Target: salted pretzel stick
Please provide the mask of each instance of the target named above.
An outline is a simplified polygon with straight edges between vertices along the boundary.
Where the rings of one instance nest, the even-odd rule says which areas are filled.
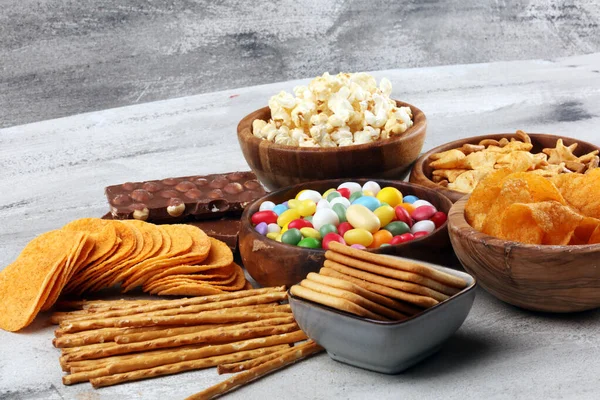
[[[111,363],[118,363],[138,357],[146,353],[135,353],[133,354],[129,354],[112,356],[99,359],[95,359],[78,361],[74,361],[67,363],[68,368],[67,372],[75,373],[78,372],[90,371],[104,367]],[[159,354],[173,351],[172,347],[166,349],[154,350],[152,354]],[[186,347],[190,348],[200,348],[208,345],[194,345]],[[184,348],[183,346],[178,349]]]
[[[82,316],[78,316],[67,320],[67,322],[83,321],[87,321],[103,319],[110,319],[128,317],[143,314],[147,316],[159,316],[174,315],[190,313],[197,313],[203,311],[216,310],[228,308],[272,303],[284,300],[287,296],[286,292],[275,292],[246,297],[239,299],[234,299],[195,305],[171,307],[165,308],[167,305],[150,307],[139,307],[127,310],[117,310]],[[163,307],[162,309],[156,307]]]
[[[411,272],[407,272],[387,267],[374,264],[331,251],[327,251],[324,256],[328,259],[350,267],[396,279],[423,286],[444,294],[450,296],[454,295],[460,291],[460,289],[448,286],[432,279]]]
[[[210,348],[214,353],[216,347],[223,347],[219,350],[229,352],[225,355],[204,356],[204,358],[188,361],[179,362],[162,366],[122,373],[89,380],[95,388],[117,384],[130,381],[171,374],[214,366],[224,363],[238,361],[249,358],[251,356],[245,351],[262,347],[269,347],[278,344],[287,344],[307,339],[302,331],[296,331],[285,335],[272,336],[267,338],[253,339],[244,342],[240,342],[219,346],[214,346],[206,347],[207,355]]]
[[[82,346],[77,347],[63,348],[61,350],[62,355],[66,355],[78,352],[84,350],[96,350],[108,348],[114,346],[114,342],[108,342],[104,343],[100,343]]]
[[[351,282],[341,279],[323,275],[312,272],[307,275],[307,279],[333,287],[350,291],[356,293],[361,296],[372,301],[410,316],[421,312],[423,310],[408,303],[395,300],[368,290]]]
[[[320,269],[319,273],[326,276],[334,277],[340,279],[346,280],[364,288],[382,295],[397,299],[426,308],[430,307],[438,303],[437,300],[422,296],[415,295],[377,284],[361,280],[352,276],[341,273],[334,269],[326,267]]]
[[[255,337],[267,336],[286,333],[298,329],[295,322],[280,325],[281,320],[277,318],[266,320],[262,320],[194,333],[142,342],[126,344],[116,344],[109,348],[104,348],[96,350],[84,350],[66,355],[65,357],[67,362],[89,359],[96,359],[121,354],[125,354],[162,348],[177,347],[184,345],[199,344],[215,341],[233,341]]]
[[[434,305],[441,301],[445,300],[449,297],[438,292],[412,284],[382,277],[377,275],[358,270],[330,260],[325,260],[323,266],[333,269],[346,275],[352,276],[359,279],[384,286],[404,292],[407,296],[411,296],[412,300],[408,301],[419,306],[426,307]],[[415,291],[419,291],[421,293],[415,293]]]
[[[89,309],[93,309],[99,307],[104,307],[108,305],[139,305],[152,302],[157,300],[141,299],[119,299],[117,300],[77,300],[63,301],[57,302],[56,307],[60,309],[71,309],[76,310],[81,309],[85,310]]]
[[[259,309],[252,312],[244,307],[221,310],[207,311],[196,314],[189,314],[162,316],[149,316],[141,315],[125,319],[117,318],[111,319],[74,322],[65,324],[62,329],[68,333],[92,329],[107,327],[126,327],[165,326],[171,325],[180,326],[197,325],[206,323],[209,324],[248,321],[270,318],[287,316],[287,312],[262,313]]]
[[[164,328],[160,330],[127,334],[115,336],[114,343],[123,344],[146,341],[155,339],[175,336],[185,334],[204,331],[207,330],[230,326],[234,325],[236,323],[231,323],[227,324],[220,324],[204,325],[170,328]]]
[[[462,279],[449,274],[424,265],[419,264],[416,262],[410,262],[396,258],[369,252],[349,247],[336,242],[332,242],[329,248],[336,252],[362,260],[371,262],[397,269],[422,275],[438,281],[446,285],[462,289],[466,287],[467,283]]]
[[[257,358],[234,363],[230,363],[218,365],[217,370],[219,375],[230,373],[234,373],[243,371],[248,370],[259,365],[263,363],[277,358],[286,353],[290,348],[290,346],[286,346],[286,347],[282,349],[277,351]],[[299,346],[297,343],[296,348]]]
[[[221,383],[208,388],[196,394],[190,396],[185,400],[206,400],[211,399],[233,390],[247,383],[260,378],[270,373],[323,350],[324,349],[310,339],[306,344],[292,347],[285,354],[278,358],[264,363],[253,368],[235,375]]]

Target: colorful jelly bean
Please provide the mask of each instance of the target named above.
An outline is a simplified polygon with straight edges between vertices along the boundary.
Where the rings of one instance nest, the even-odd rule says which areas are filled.
[[[267,229],[268,233],[280,233],[281,229],[281,227],[275,223],[270,223],[269,225],[268,223]]]
[[[340,194],[343,197],[347,199],[349,198],[351,194],[350,189],[346,188],[338,188],[337,190]]]
[[[413,212],[414,211],[416,207],[412,204],[408,203],[403,203],[399,204],[399,206],[405,209],[409,214]]]
[[[292,229],[293,228],[299,229],[307,227],[311,228],[313,227],[312,223],[309,222],[304,219],[296,219],[288,223],[288,229]]]
[[[374,210],[374,213],[380,221],[380,226],[384,226],[390,223],[395,217],[396,216],[394,208],[388,205],[383,205]]]
[[[267,233],[266,237],[268,237],[270,239],[274,240],[280,235],[279,232],[271,232]]]
[[[424,231],[419,231],[414,233],[414,237],[415,239],[429,235],[430,232]]]
[[[322,238],[320,232],[315,229],[311,227],[304,227],[300,229],[300,231],[303,237],[308,238],[312,238],[320,240]]]
[[[332,210],[337,214],[339,222],[342,223],[342,222],[346,222],[346,208],[345,206],[339,203],[335,203],[337,204],[333,205]]]
[[[412,203],[412,205],[415,209],[421,206],[426,205],[433,206],[429,201],[419,199]]]
[[[331,188],[327,190],[323,193],[322,198],[325,199],[326,199],[329,194],[337,190],[335,188]]]
[[[333,224],[324,224],[318,229],[321,236],[323,238],[329,233],[338,233],[338,228]]]
[[[364,206],[368,208],[369,210],[374,211],[381,206],[381,202],[376,198],[371,196],[362,196],[355,200],[352,204],[359,204]]]
[[[314,190],[303,190],[301,194],[297,196],[297,200],[303,201],[306,200],[311,200],[316,203],[323,198],[319,192]]]
[[[265,222],[261,222],[255,226],[255,230],[260,234],[262,235],[266,235],[268,232],[268,224]]]
[[[318,210],[324,208],[331,208],[331,204],[325,199],[321,199],[317,204],[316,209]]]
[[[313,216],[308,216],[304,217],[304,219],[305,220],[311,223],[312,225],[312,220]]]
[[[329,233],[323,237],[322,244],[322,248],[325,249],[329,249],[329,243],[333,241],[338,242],[345,245],[346,243],[343,237],[336,233],[332,232]]]
[[[301,217],[300,213],[297,210],[293,209],[288,209],[280,215],[277,219],[277,224],[282,227],[286,225],[290,222],[296,219],[300,219]]]
[[[353,203],[346,211],[346,218],[349,223],[355,228],[364,229],[372,233],[373,233],[380,229],[381,226],[378,217],[369,209],[363,205],[358,204],[354,205]]]
[[[297,243],[297,246],[302,247],[315,249],[321,247],[321,241],[315,238],[309,237],[305,237]]]
[[[414,211],[410,215],[413,220],[418,221],[426,220],[431,218],[437,211],[435,207],[427,205],[421,205],[423,206],[416,207]]]
[[[265,222],[266,224],[273,223],[277,222],[278,218],[278,215],[274,212],[270,210],[266,210],[264,211],[260,211],[253,214],[251,218],[252,223],[255,225]]]
[[[310,216],[314,214],[316,210],[316,203],[312,200],[309,199],[301,201],[301,202],[296,209],[300,214],[300,215],[304,217],[306,216]]]
[[[336,197],[329,203],[332,208],[336,204],[340,204],[344,206],[346,208],[350,206],[351,204],[351,203],[347,198],[343,197]]]
[[[429,220],[422,220],[424,221],[419,221],[413,224],[411,231],[413,235],[417,232],[425,231],[426,232],[430,233],[434,231],[435,229],[435,223]]]
[[[438,211],[429,219],[433,222],[434,222],[436,228],[438,228],[443,225],[446,221],[447,220],[447,216],[444,212]]]
[[[376,195],[374,193],[368,190],[365,190],[362,192],[364,196],[368,196],[373,197]]]
[[[399,205],[394,209],[395,213],[396,219],[405,223],[410,227],[412,226],[413,222],[408,211],[401,205]]]
[[[331,209],[321,209],[316,211],[313,217],[313,225],[315,229],[320,230],[321,227],[326,224],[332,224],[336,226],[339,224],[339,219],[336,213]]]
[[[287,206],[291,209],[295,209],[299,207],[302,202],[301,200],[293,199],[287,201]]]
[[[381,189],[380,185],[376,182],[372,181],[367,181],[362,187],[362,191],[368,191],[374,195],[377,195]]]
[[[364,250],[368,248],[360,244],[353,244],[351,245],[350,246],[350,247],[355,248],[362,250]]]
[[[282,243],[294,245],[297,245],[302,239],[302,235],[300,231],[300,230],[294,228],[288,230],[284,233],[282,234],[281,239]]]
[[[399,235],[393,237],[390,243],[390,244],[394,245],[403,243],[411,241],[415,238],[413,234],[408,232],[403,234]]]
[[[391,232],[387,230],[383,229],[378,231],[373,234],[373,241],[369,247],[370,248],[378,248],[382,246],[384,244],[389,244],[393,238],[393,236]]]
[[[282,204],[278,204],[271,210],[274,212],[279,216],[280,215],[284,212],[288,210],[288,207]]]
[[[342,197],[340,193],[336,191],[334,191],[330,193],[326,196],[327,201],[331,202],[334,199],[338,197]]]
[[[355,200],[364,195],[363,192],[356,192],[352,194],[351,195],[349,199],[350,203],[354,202]]]
[[[351,244],[349,245],[356,244],[360,244],[367,247],[373,242],[373,236],[371,232],[365,229],[360,228],[356,228],[350,230],[345,233],[343,237],[346,243]]]
[[[411,229],[405,222],[401,221],[393,221],[384,227],[383,229],[389,231],[392,235],[393,236],[397,236],[405,233],[410,232]]]
[[[408,196],[404,196],[403,201],[405,203],[413,204],[415,201],[419,200],[419,198],[413,195],[406,195]]]
[[[351,193],[357,192],[362,190],[362,186],[359,184],[355,182],[344,182],[338,186],[338,189],[342,188],[346,188],[350,190]]]
[[[403,198],[402,193],[397,189],[393,187],[384,187],[377,193],[376,198],[381,201],[387,203],[391,206],[394,207],[402,202]]]
[[[274,206],[275,208],[275,203],[274,203],[270,201],[263,201],[259,207],[259,211],[264,211],[273,210]]]
[[[342,236],[349,230],[353,229],[353,226],[349,223],[347,222],[343,222],[339,224],[337,228],[337,233]]]

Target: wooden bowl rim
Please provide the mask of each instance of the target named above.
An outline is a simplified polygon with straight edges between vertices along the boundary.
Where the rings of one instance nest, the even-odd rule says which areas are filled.
[[[415,162],[411,171],[411,176],[414,174],[426,179],[427,185],[422,185],[427,187],[443,189],[447,191],[462,197],[469,194],[444,187],[441,187],[431,180],[431,178],[424,173],[423,166],[432,154],[442,151],[442,148],[452,145],[452,148],[459,148],[464,144],[476,144],[485,139],[499,139],[503,137],[511,138],[516,137],[516,133],[489,133],[491,134],[468,137],[445,143],[431,149],[419,157]],[[572,137],[543,133],[528,133],[526,134],[532,138],[536,138],[542,136],[559,139],[564,139],[576,141],[578,143],[600,150],[600,146],[581,140]]]
[[[450,235],[453,230],[462,239],[473,242],[475,241],[485,245],[487,247],[491,246],[499,248],[507,248],[511,251],[516,248],[519,249],[541,251],[553,253],[562,253],[568,250],[578,250],[578,253],[592,253],[600,251],[600,244],[570,245],[545,245],[529,244],[518,242],[505,240],[489,235],[475,229],[466,221],[465,212],[465,207],[470,195],[469,193],[454,203],[448,214],[448,230]]]
[[[410,104],[398,100],[394,100],[398,106],[403,106],[410,107],[413,114],[413,125],[403,133],[387,139],[380,139],[374,142],[361,144],[337,147],[306,147],[282,145],[258,138],[252,134],[252,122],[256,119],[257,114],[269,112],[270,116],[270,110],[268,106],[254,111],[245,116],[238,124],[237,129],[238,137],[247,141],[257,147],[263,143],[271,149],[287,152],[292,151],[300,151],[313,152],[327,154],[342,154],[354,151],[380,147],[401,142],[415,138],[423,131],[427,124],[427,120],[425,115],[422,110]]]
[[[368,180],[372,180],[376,182],[394,182],[425,189],[430,192],[435,196],[439,196],[441,201],[446,201],[450,203],[450,207],[447,216],[447,220],[428,235],[395,245],[391,245],[392,249],[420,242],[430,238],[434,233],[449,227],[449,215],[452,208],[452,202],[444,195],[430,188],[417,184],[405,181],[398,181],[374,178],[351,178],[349,179],[339,178],[337,179],[332,179],[306,182],[297,184],[292,186],[288,186],[269,193],[255,201],[246,207],[241,217],[241,227],[247,225],[252,228],[250,220],[250,210],[254,205],[268,200],[272,196],[278,195],[284,192],[298,190],[297,187],[308,185],[314,185],[334,180],[354,181],[352,179]],[[251,228],[251,233],[261,237],[264,240],[269,240],[272,245],[276,248],[283,247],[283,249],[290,248],[296,249],[300,251],[304,251],[322,253],[328,250],[321,248],[305,248],[276,241],[260,234]],[[382,248],[367,248],[366,250],[370,252],[375,252]]]

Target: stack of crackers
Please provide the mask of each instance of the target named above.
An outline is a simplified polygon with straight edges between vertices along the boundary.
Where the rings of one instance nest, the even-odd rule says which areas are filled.
[[[70,293],[80,295],[85,292],[94,292],[120,283],[124,292],[140,286],[148,293],[163,295],[207,295],[239,290],[251,287],[245,278],[242,268],[233,262],[233,254],[227,245],[206,235],[202,230],[190,225],[157,225],[135,220],[116,221],[93,218],[77,219],[60,229],[42,234],[30,242],[15,261],[0,272],[0,294],[5,312],[0,314],[0,328],[11,331],[19,330],[31,323],[39,311],[47,310],[55,303],[61,293]]]
[[[279,303],[286,298],[285,287],[270,288],[245,290],[231,293],[177,300],[133,300],[61,302],[59,306],[77,310],[53,313],[51,321],[59,324],[53,344],[61,350],[60,364],[69,374],[63,377],[63,383],[67,385],[90,381],[95,388],[132,381],[217,366],[219,373],[241,372],[226,381],[199,394],[196,398],[210,398],[323,349],[307,338],[294,321],[289,305]]]
[[[459,292],[468,285],[463,279],[420,263],[376,254],[332,242],[326,254],[326,261],[318,273],[311,273],[298,285],[292,286],[290,291],[293,295],[365,318],[387,321],[398,321],[419,313],[425,309],[433,306]]]

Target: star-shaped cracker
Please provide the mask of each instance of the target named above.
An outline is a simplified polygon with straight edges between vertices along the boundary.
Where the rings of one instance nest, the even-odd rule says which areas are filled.
[[[562,139],[557,139],[556,145],[554,149],[548,148],[543,149],[542,151],[549,156],[548,159],[548,163],[553,164],[558,164],[569,161],[578,161],[578,157],[573,154],[573,152],[577,147],[578,143],[574,143],[569,146],[565,146]]]

